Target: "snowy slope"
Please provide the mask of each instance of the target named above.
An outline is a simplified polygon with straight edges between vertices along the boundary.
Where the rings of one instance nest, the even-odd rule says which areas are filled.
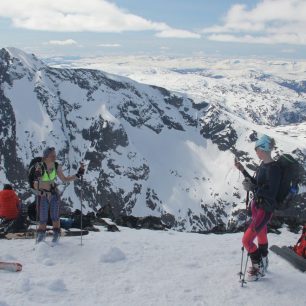
[[[140,216],[152,215],[161,217],[164,222],[176,229],[191,231],[207,231],[217,226],[226,229],[235,229],[243,218],[239,210],[244,207],[244,193],[241,189],[241,177],[233,166],[234,153],[252,170],[256,165],[254,142],[259,133],[268,132],[278,141],[278,151],[293,152],[305,164],[306,157],[304,106],[305,102],[303,87],[300,93],[301,107],[291,106],[289,99],[296,98],[296,94],[285,90],[288,95],[286,105],[290,105],[288,112],[293,113],[289,120],[279,114],[279,108],[275,106],[276,101],[264,100],[269,112],[268,125],[262,125],[262,121],[250,119],[257,110],[263,109],[260,103],[252,104],[251,113],[240,102],[248,87],[237,92],[237,100],[230,102],[230,97],[235,91],[229,84],[245,79],[249,72],[240,65],[237,73],[225,68],[228,77],[219,78],[198,74],[197,70],[189,74],[179,65],[177,60],[172,63],[176,68],[167,68],[164,77],[160,72],[160,68],[156,68],[156,77],[161,85],[182,93],[173,93],[163,88],[142,84],[126,78],[96,70],[59,68],[49,67],[34,56],[13,48],[0,50],[0,89],[1,105],[0,116],[1,182],[11,181],[27,202],[31,195],[27,193],[26,168],[32,157],[40,154],[46,144],[57,147],[59,160],[63,165],[66,173],[75,174],[79,161],[84,160],[88,168],[84,184],[84,210],[96,210],[105,205],[110,205],[115,215],[124,214]],[[61,186],[63,202],[71,208],[79,208],[80,183]],[[225,89],[221,100],[220,93],[212,84]],[[300,204],[305,203],[305,189],[302,189]],[[150,70],[146,77],[155,84]],[[201,83],[205,93],[199,91],[195,94]],[[291,126],[280,126],[280,120]],[[257,91],[255,97],[263,98]],[[254,97],[254,91],[250,91],[250,97]],[[144,67],[151,67],[144,61]],[[142,73],[140,67],[135,73]],[[281,99],[283,93],[279,91]],[[247,71],[241,76],[242,71]]]
[[[21,261],[23,265],[23,271],[19,273],[1,272],[0,306],[58,305],[69,306],[89,305],[136,306],[150,305],[155,306],[198,306],[247,305],[252,306],[263,305],[280,306],[305,305],[306,276],[294,268],[274,253],[270,253],[270,268],[268,274],[258,282],[248,283],[246,288],[241,288],[238,281],[239,277],[241,253],[240,246],[242,234],[211,235],[203,235],[170,231],[165,232],[122,228],[120,233],[100,232],[84,236],[84,246],[80,247],[80,237],[63,238],[58,246],[51,248],[43,243],[34,248],[34,240],[1,241],[0,251],[1,255],[0,260]],[[293,234],[284,229],[281,235],[269,234],[271,244],[286,245],[293,244],[300,235]]]
[[[83,58],[76,60],[56,60],[48,59],[49,64],[56,67],[79,67],[102,70],[126,76],[140,82],[165,87],[169,90],[186,93],[197,100],[220,105],[227,110],[255,123],[275,126],[282,124],[306,122],[306,61],[270,60],[256,58],[252,59],[227,59],[207,57],[181,58],[160,56],[156,57],[136,56],[114,57]]]
[[[3,138],[2,142],[4,159],[3,181],[9,180],[23,193],[26,189],[26,167],[33,156],[40,154],[46,144],[57,147],[59,158],[69,173],[75,173],[79,161],[84,160],[88,165],[88,170],[85,176],[84,208],[98,210],[102,205],[111,204],[115,214],[132,214],[137,216],[154,215],[165,217],[165,221],[178,228],[187,229],[209,229],[223,218],[225,223],[227,215],[225,211],[232,208],[225,205],[216,208],[222,212],[217,214],[213,196],[207,195],[205,211],[201,205],[204,201],[203,188],[212,188],[199,183],[213,172],[205,167],[199,169],[196,158],[203,149],[212,160],[212,167],[219,162],[215,158],[216,146],[211,145],[209,151],[207,142],[201,136],[196,127],[196,121],[193,117],[196,110],[192,101],[185,97],[176,96],[164,89],[140,84],[127,79],[97,71],[80,69],[76,70],[50,68],[32,56],[12,48],[2,50],[2,84],[3,105],[10,109],[10,118],[3,112]],[[78,196],[80,184],[63,186],[63,200],[72,207],[79,208]],[[203,219],[194,225],[192,214]],[[18,173],[14,173],[11,165],[16,165]],[[206,217],[206,212],[210,212],[211,217]],[[12,129],[7,135],[7,129]]]
[[[266,133],[276,138],[277,146],[276,154],[285,153],[293,153],[306,168],[305,148],[306,138],[306,60],[295,61],[253,58],[230,59],[206,57],[197,57],[183,58],[160,56],[156,57],[148,56],[106,56],[94,58],[82,58],[78,60],[48,59],[49,64],[56,67],[78,67],[99,69],[129,77],[137,81],[158,86],[163,86],[173,91],[188,94],[198,103],[206,102],[209,106],[199,120],[201,134],[219,146],[217,149],[234,152],[252,171],[257,163],[253,149],[253,142],[260,133]],[[302,194],[298,202],[306,203],[306,195]],[[239,182],[234,179],[230,184],[239,188]],[[223,187],[223,199],[227,198],[228,191]],[[231,164],[230,159],[225,162]],[[303,180],[306,184],[306,175]],[[306,192],[304,187],[301,192]],[[218,182],[215,178],[214,183]]]

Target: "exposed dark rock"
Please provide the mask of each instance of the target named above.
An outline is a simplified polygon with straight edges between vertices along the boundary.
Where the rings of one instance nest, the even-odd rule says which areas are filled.
[[[278,82],[279,85],[286,87],[300,94],[301,93],[306,93],[306,81],[293,81],[285,80],[287,81]]]
[[[221,114],[220,110],[216,109],[213,105],[205,112],[205,116],[203,120],[201,120],[201,129],[200,133],[206,138],[211,140],[213,143],[218,145],[218,147],[221,151],[225,151],[231,149],[235,144],[238,138],[237,134],[235,130],[232,126],[232,122],[228,120],[224,120],[220,119]]]
[[[5,97],[0,86],[0,99],[1,103],[0,114],[0,160],[3,167],[0,171],[4,171],[9,182],[11,182],[15,187],[15,189],[20,189],[24,188],[27,180],[26,170],[22,162],[17,154],[17,150],[18,146],[16,138],[16,121],[14,111],[11,104],[9,99]],[[6,71],[0,67],[0,79],[7,79]]]
[[[122,226],[138,229],[145,228],[143,229],[158,230],[164,230],[167,228],[165,224],[162,223],[161,218],[152,216],[142,217],[137,217],[133,216],[129,215],[131,216],[121,216],[115,219],[114,221],[117,225]]]
[[[200,103],[195,103],[193,104],[193,108],[200,111],[201,110],[205,109],[205,107],[206,109],[209,105],[210,104],[204,101]]]
[[[176,223],[175,216],[171,214],[167,213],[163,214],[162,213],[161,220],[166,226],[170,228],[175,226]]]
[[[153,190],[150,188],[148,188],[146,194],[146,205],[151,209],[154,211],[156,208],[156,207],[161,205],[162,203],[162,202],[158,197],[157,193]]]

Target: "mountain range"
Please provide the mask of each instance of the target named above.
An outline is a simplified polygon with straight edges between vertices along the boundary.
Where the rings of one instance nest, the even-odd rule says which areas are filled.
[[[67,174],[75,174],[81,160],[87,165],[83,183],[60,184],[63,205],[69,209],[80,208],[80,197],[85,211],[97,211],[100,207],[110,206],[114,215],[159,216],[164,223],[177,230],[204,232],[219,227],[226,229],[237,228],[243,221],[242,211],[245,205],[245,194],[241,186],[242,177],[233,166],[234,155],[252,172],[258,166],[254,149],[254,141],[263,133],[267,133],[277,140],[276,154],[291,153],[306,167],[306,81],[287,74],[268,73],[254,64],[251,68],[241,62],[230,62],[231,66],[239,65],[232,72],[226,64],[195,68],[195,63],[182,67],[176,65],[153,69],[147,60],[134,79],[106,72],[99,69],[69,67],[40,59],[15,48],[2,48],[0,52],[0,153],[0,179],[2,183],[9,182],[13,184],[24,202],[33,201],[33,196],[29,190],[27,180],[28,165],[33,157],[40,156],[47,145],[57,147],[58,159]],[[297,212],[306,211],[306,176],[295,206]]]

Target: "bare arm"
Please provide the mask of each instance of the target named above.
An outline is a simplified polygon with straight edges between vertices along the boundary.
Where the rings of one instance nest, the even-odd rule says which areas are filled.
[[[64,182],[69,182],[73,181],[77,179],[77,176],[75,175],[70,176],[66,176],[63,174],[62,167],[60,166],[58,166],[57,173],[58,177]]]

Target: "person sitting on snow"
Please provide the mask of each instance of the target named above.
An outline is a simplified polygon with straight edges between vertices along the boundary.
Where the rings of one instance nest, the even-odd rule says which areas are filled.
[[[10,184],[5,184],[3,189],[0,193],[0,218],[2,218],[7,221],[16,220],[20,213],[20,200]]]
[[[0,193],[0,218],[2,218],[1,229],[5,234],[9,232],[22,232],[26,230],[28,226],[27,217],[25,214],[23,214],[21,201],[15,192],[10,184],[5,184],[3,189]]]

